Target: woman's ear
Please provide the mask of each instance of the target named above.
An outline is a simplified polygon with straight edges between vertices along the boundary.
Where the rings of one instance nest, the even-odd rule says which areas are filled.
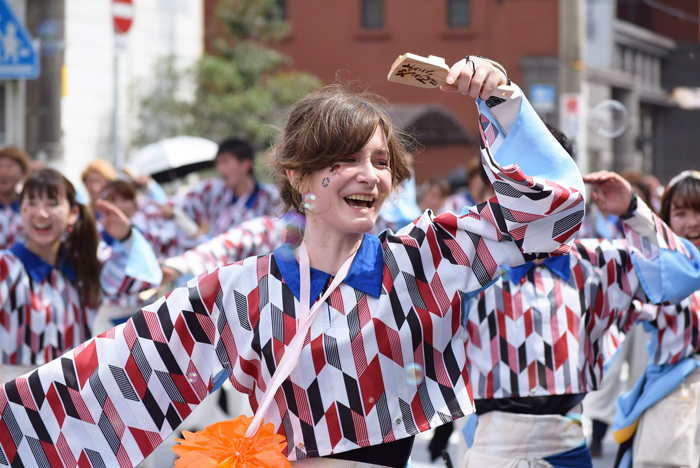
[[[80,209],[79,206],[75,206],[71,208],[68,219],[68,225],[71,227],[76,223],[79,218],[80,213]]]
[[[291,169],[286,169],[286,174],[289,180],[292,187],[293,188],[300,193],[303,194],[303,187],[300,186],[300,176],[297,171],[295,171]]]

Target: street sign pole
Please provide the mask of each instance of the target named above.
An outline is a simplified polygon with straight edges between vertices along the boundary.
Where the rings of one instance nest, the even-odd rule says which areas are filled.
[[[115,36],[114,51],[113,75],[114,91],[113,120],[113,137],[114,165],[119,170],[123,165],[124,159],[124,155],[121,137],[120,114],[121,114],[120,77],[120,55],[127,45],[126,40],[126,34],[129,30],[132,24],[133,18],[133,7],[132,0],[113,0],[113,20]]]

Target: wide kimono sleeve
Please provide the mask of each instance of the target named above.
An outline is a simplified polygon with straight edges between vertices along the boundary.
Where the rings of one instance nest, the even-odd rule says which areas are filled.
[[[515,266],[536,258],[568,254],[584,214],[584,184],[574,161],[548,131],[527,100],[518,89],[518,97],[507,101],[491,98],[485,102],[477,99],[482,163],[492,183],[496,195],[489,200],[460,214],[448,212],[436,217],[429,210],[411,224],[397,232],[398,241],[408,246],[418,244],[433,261],[439,271],[438,257],[456,265],[461,265],[467,291],[475,291],[486,286],[499,274],[500,266]],[[389,242],[397,242],[396,238],[388,235]]]
[[[700,271],[700,254],[694,246],[674,233],[640,200],[630,219],[624,221],[625,239],[612,240],[598,239],[584,239],[576,241],[575,245],[578,261],[572,271],[588,310],[587,332],[592,341],[611,329],[614,333],[621,332],[622,336],[638,321],[648,322],[656,320],[660,309],[654,306],[646,307],[642,304],[662,304],[690,294],[694,291],[693,278],[697,278]]]
[[[135,467],[178,426],[208,394],[213,387],[214,377],[226,370],[241,391],[254,387],[255,382],[240,369],[238,356],[244,357],[249,346],[234,341],[232,329],[238,328],[236,291],[255,291],[257,260],[250,259],[249,271],[244,272],[241,265],[226,266],[227,273],[218,272],[194,280],[139,312],[126,322],[82,344],[73,350],[30,373],[0,386],[0,465],[21,466],[56,466]],[[237,325],[229,324],[225,308],[232,313]]]
[[[300,236],[302,231],[300,215],[288,214],[281,218],[274,218],[266,216],[251,219],[178,256],[169,258],[164,261],[165,266],[172,268],[182,275],[192,274],[196,276],[224,265],[236,262],[254,255],[266,255],[286,242],[287,234]],[[290,239],[294,244],[296,239]]]
[[[103,296],[115,298],[125,294],[137,294],[142,291],[159,286],[162,279],[162,272],[154,252],[152,248],[138,229],[132,228],[130,237],[122,242],[112,239],[110,245],[101,240],[98,250],[98,257],[102,264],[100,275],[100,283]]]

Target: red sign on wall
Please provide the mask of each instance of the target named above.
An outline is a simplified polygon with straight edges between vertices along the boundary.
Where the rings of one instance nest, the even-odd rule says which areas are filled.
[[[134,9],[132,0],[113,0],[113,19],[115,32],[119,34],[124,34],[128,32],[133,22],[133,11]]]

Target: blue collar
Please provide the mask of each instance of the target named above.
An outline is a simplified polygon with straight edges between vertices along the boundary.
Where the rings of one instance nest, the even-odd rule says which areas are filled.
[[[379,239],[375,236],[365,234],[361,245],[355,257],[344,282],[352,287],[378,299],[381,293],[384,263],[383,252]],[[290,244],[285,244],[275,250],[273,254],[278,267],[285,282],[298,300],[300,300],[300,276],[299,265],[295,257]],[[311,268],[310,275],[310,301],[312,306],[327,283],[330,274]]]
[[[19,204],[19,200],[17,199],[10,203],[9,206],[14,212],[19,214],[20,205]],[[1,203],[0,204],[0,209],[4,209],[7,207]]]
[[[19,259],[22,263],[27,271],[34,280],[38,282],[42,282],[47,278],[54,267],[28,249],[24,244],[18,242],[8,249],[13,252]],[[63,261],[63,247],[59,254],[60,271],[72,281],[75,282],[76,278],[73,267],[68,263]]]
[[[261,187],[259,183],[254,179],[254,189],[253,191],[246,201],[245,205],[248,210],[253,208]],[[234,193],[232,196],[231,203],[232,205],[236,203],[238,199]]]
[[[570,275],[570,259],[568,255],[551,257],[544,260],[542,266],[546,267],[565,281],[568,282]],[[527,263],[514,267],[510,268],[509,274],[511,283],[519,284],[524,276],[532,269],[536,266],[534,262],[527,262]]]

